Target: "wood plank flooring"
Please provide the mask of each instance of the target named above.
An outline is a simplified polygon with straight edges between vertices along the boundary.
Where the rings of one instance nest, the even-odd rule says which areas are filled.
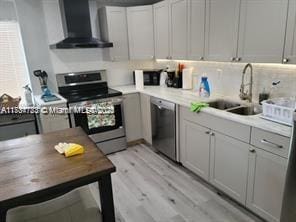
[[[235,203],[216,194],[215,190],[193,174],[184,168],[168,160],[164,157],[157,154],[145,145],[136,145],[124,151],[113,154],[108,156],[117,168],[117,172],[112,175],[116,222],[259,222],[261,220],[251,214],[235,204]],[[9,212],[7,222],[50,222],[54,221],[65,222],[97,222],[102,220],[98,210],[100,204],[98,188],[98,183],[81,188],[54,200],[36,205],[17,208]]]
[[[138,145],[125,150],[108,156],[117,168],[117,172],[112,175],[114,198],[117,222],[241,222],[262,221],[231,201],[216,194],[214,189],[207,185],[200,179],[182,167],[157,154],[144,145]]]

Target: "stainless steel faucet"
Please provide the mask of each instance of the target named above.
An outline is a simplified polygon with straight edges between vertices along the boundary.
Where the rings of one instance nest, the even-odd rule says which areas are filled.
[[[239,97],[243,100],[249,100],[247,101],[252,102],[252,96],[253,80],[253,68],[251,64],[249,62],[244,68],[243,70],[241,86],[240,87],[240,92]],[[246,71],[249,67],[250,71],[250,79],[249,83],[245,83],[245,77]],[[245,87],[248,86],[249,86],[249,91],[245,91]]]

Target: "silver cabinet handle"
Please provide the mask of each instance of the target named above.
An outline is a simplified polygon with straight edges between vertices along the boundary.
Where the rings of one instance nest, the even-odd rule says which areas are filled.
[[[266,145],[267,145],[277,148],[281,149],[284,147],[281,145],[279,145],[275,143],[265,140],[267,139],[262,139],[261,142],[262,143]]]
[[[209,131],[207,131],[204,133],[210,135],[211,132]]]
[[[249,150],[251,153],[255,153],[257,151],[255,149],[251,149]]]
[[[211,132],[210,131],[210,136],[215,136],[215,133]]]
[[[230,61],[234,62],[232,61],[235,61],[235,57],[231,57],[230,60]]]
[[[205,57],[200,57],[200,61],[201,59],[203,62],[204,58]]]
[[[283,61],[284,65],[285,64],[289,62],[289,59],[288,58],[284,58]]]
[[[237,62],[241,61],[241,57],[238,57],[234,60]]]

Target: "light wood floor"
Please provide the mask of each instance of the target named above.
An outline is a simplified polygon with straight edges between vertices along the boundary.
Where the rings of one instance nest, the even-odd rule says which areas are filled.
[[[121,152],[113,154],[108,156],[116,166],[117,172],[112,175],[112,181],[113,187],[116,218],[116,222],[250,222],[261,221],[233,203],[217,195],[214,190],[198,178],[184,168],[155,153],[151,149],[144,145],[138,145]],[[51,222],[55,221],[62,222],[97,222],[101,221],[101,216],[98,211],[100,203],[97,183],[74,190],[70,193],[56,199],[36,205],[17,208],[9,211],[7,221],[10,222]]]
[[[108,156],[117,167],[117,172],[112,175],[113,188],[117,222],[242,222],[261,221],[232,202],[216,194],[215,191],[198,178],[182,167],[157,154],[144,145],[138,145],[125,150]]]

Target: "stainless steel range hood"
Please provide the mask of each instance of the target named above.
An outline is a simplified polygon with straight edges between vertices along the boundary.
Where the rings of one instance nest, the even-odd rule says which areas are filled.
[[[62,16],[63,26],[64,31],[66,38],[59,42],[50,46],[51,49],[63,49],[84,48],[104,48],[113,47],[113,43],[101,41],[97,39],[92,37],[89,4],[88,0],[60,0],[60,8]]]

